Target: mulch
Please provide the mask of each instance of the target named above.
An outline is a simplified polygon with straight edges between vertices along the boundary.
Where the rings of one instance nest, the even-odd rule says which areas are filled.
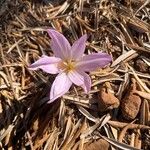
[[[0,149],[5,150],[21,150],[25,149],[38,150],[96,150],[121,149],[130,150],[143,149],[147,150],[150,149],[150,55],[150,1],[148,0],[84,0],[5,0],[1,0],[0,3]],[[55,78],[55,75],[46,74],[40,70],[36,71],[32,71],[28,69],[29,65],[34,62],[44,54],[51,56],[53,55],[50,45],[51,40],[46,31],[49,28],[53,28],[63,34],[72,43],[85,33],[89,36],[86,45],[86,53],[106,52],[112,56],[113,60],[107,67],[94,71],[89,74],[92,80],[92,87],[89,94],[85,94],[81,88],[76,86],[72,86],[68,93],[54,102],[48,105],[50,87]]]

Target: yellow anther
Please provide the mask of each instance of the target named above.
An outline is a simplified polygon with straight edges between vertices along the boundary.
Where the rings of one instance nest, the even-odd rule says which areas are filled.
[[[58,64],[58,68],[67,72],[68,72],[75,69],[75,62],[73,61],[67,61],[63,62],[63,61]]]

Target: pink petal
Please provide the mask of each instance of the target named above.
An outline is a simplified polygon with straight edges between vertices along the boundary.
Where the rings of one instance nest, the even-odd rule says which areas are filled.
[[[44,54],[41,58],[29,66],[29,69],[32,70],[42,69],[44,71],[48,73],[53,74],[59,73],[59,69],[57,67],[58,63],[62,60],[60,58],[54,57],[49,57],[45,55]]]
[[[70,58],[71,54],[71,47],[68,41],[63,35],[56,31],[52,29],[48,29],[47,31],[52,40],[51,43],[51,47],[56,57],[62,58],[63,59]]]
[[[71,50],[72,48],[72,57],[73,59],[77,59],[83,56],[83,54],[85,50],[86,43],[87,37],[86,33],[85,36],[84,34],[81,38],[74,42],[74,45],[73,43]]]
[[[74,71],[76,70],[72,71],[71,70],[68,74],[68,76],[72,82],[78,86],[81,86],[87,94],[90,90],[91,86],[91,80],[89,76],[90,75],[88,75],[85,73],[81,71],[76,71],[78,70]]]
[[[93,71],[99,68],[101,68],[109,64],[112,60],[111,56],[106,53],[96,53],[88,55],[82,57],[78,63],[77,63],[76,67],[84,71]]]
[[[55,79],[52,85],[50,93],[50,101],[47,103],[51,103],[52,102],[66,93],[70,88],[72,84],[71,80],[70,80],[66,74],[67,73],[60,73]]]

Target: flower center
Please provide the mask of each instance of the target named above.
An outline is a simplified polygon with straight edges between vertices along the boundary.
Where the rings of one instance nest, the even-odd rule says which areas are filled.
[[[66,72],[68,72],[75,69],[75,62],[73,61],[62,61],[58,64],[58,68],[65,71]]]

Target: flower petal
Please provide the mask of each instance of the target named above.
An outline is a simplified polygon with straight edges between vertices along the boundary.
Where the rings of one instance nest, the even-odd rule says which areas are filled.
[[[47,31],[52,40],[51,43],[51,47],[56,57],[62,58],[63,59],[70,58],[71,54],[71,46],[66,38],[60,33],[52,29],[48,29]]]
[[[87,94],[90,90],[91,88],[91,80],[89,76],[90,75],[88,75],[85,73],[81,71],[76,71],[78,70],[74,71],[76,70],[72,71],[71,70],[68,74],[68,76],[72,82],[78,86],[81,86]]]
[[[71,49],[72,51],[72,58],[75,59],[82,57],[85,50],[86,43],[87,37],[86,33],[85,36],[84,34],[81,38],[74,42],[74,44],[73,44]]]
[[[51,74],[55,74],[59,73],[59,70],[57,66],[58,64],[61,60],[60,58],[54,57],[49,57],[45,55],[44,54],[41,58],[29,66],[29,69],[32,70],[42,69],[44,71]]]
[[[100,68],[105,66],[109,64],[112,60],[111,56],[109,54],[105,53],[96,53],[88,55],[82,57],[78,63],[76,65],[77,68],[82,70],[85,71],[93,71],[99,68],[100,66]]]
[[[70,88],[72,84],[71,80],[70,80],[66,74],[67,73],[60,73],[55,79],[52,85],[50,93],[50,101],[47,103],[51,103],[52,102],[66,93]]]

